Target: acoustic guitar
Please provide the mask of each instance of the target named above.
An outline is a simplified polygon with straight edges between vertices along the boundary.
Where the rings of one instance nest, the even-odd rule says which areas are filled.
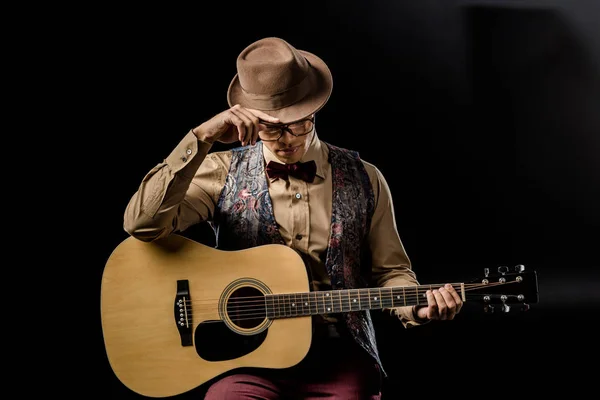
[[[119,380],[132,391],[148,397],[169,397],[189,391],[228,371],[241,367],[282,368],[294,366],[305,357],[311,344],[313,315],[427,304],[425,292],[443,284],[399,287],[384,287],[321,291],[316,292],[309,289],[309,277],[303,260],[295,250],[281,244],[270,244],[238,251],[224,251],[200,243],[180,235],[172,236],[152,242],[144,242],[130,236],[121,242],[110,255],[104,269],[101,284],[101,320],[106,353],[111,367]],[[518,265],[513,272],[501,268],[495,276],[486,271],[482,277],[472,281],[452,284],[464,301],[478,301],[490,309],[496,305],[506,311],[515,303],[525,307],[538,301],[537,274]]]

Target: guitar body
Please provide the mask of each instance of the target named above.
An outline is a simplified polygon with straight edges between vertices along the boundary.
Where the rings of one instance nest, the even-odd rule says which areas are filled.
[[[101,308],[102,326],[106,351],[111,367],[120,381],[134,392],[151,397],[168,397],[189,391],[226,372],[240,367],[283,368],[294,366],[305,357],[310,347],[312,331],[311,316],[269,320],[261,309],[261,296],[270,293],[309,292],[309,280],[302,258],[293,250],[283,245],[269,245],[238,251],[226,251],[218,250],[178,235],[152,242],[143,242],[130,236],[119,244],[110,255],[103,272],[101,290]],[[235,298],[245,299],[256,298],[258,303],[256,317],[235,319]]]

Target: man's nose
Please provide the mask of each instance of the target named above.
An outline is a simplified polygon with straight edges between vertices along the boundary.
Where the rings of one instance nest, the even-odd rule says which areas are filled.
[[[288,144],[289,143],[294,139],[294,135],[287,129],[282,129],[282,133],[278,141]]]

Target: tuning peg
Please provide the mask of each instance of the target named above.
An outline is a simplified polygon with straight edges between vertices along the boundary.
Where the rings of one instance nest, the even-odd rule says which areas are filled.
[[[504,312],[509,312],[511,308],[509,304],[506,303],[506,302],[508,298],[506,295],[502,295],[500,298],[502,302],[501,310]]]
[[[503,275],[508,272],[508,267],[506,266],[502,266],[498,267],[498,272],[502,274]]]
[[[518,273],[520,273],[524,271],[525,270],[525,266],[521,264],[515,266],[515,271]]]
[[[486,304],[484,307],[484,312],[489,313],[493,313],[494,311],[494,306],[490,304]]]
[[[489,268],[484,268],[484,277],[487,277],[485,278],[489,277]]]
[[[525,303],[520,307],[520,308],[522,312],[528,311],[530,309],[530,305]]]

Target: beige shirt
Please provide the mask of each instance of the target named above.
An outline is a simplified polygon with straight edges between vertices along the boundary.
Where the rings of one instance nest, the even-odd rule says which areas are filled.
[[[148,172],[127,206],[124,216],[124,228],[129,234],[142,240],[149,241],[182,231],[195,224],[211,220],[228,172],[232,154],[230,150],[210,152],[212,145],[201,141],[190,131],[166,159]],[[328,248],[332,202],[332,189],[331,166],[328,161],[328,147],[322,143],[315,132],[311,145],[301,161],[315,160],[317,167],[317,176],[312,184],[290,177],[288,181],[280,179],[269,179],[269,190],[276,221],[285,244],[301,252],[311,274],[313,290],[326,290],[330,288],[325,266],[320,257]],[[381,172],[374,165],[362,160],[374,189],[375,207],[369,237],[372,255],[372,274],[374,286],[396,286],[419,285],[397,230],[390,190]],[[396,314],[405,327],[419,325],[413,314],[412,307],[398,307],[387,311]],[[269,149],[258,142],[263,147],[265,162],[274,161],[279,162]]]

